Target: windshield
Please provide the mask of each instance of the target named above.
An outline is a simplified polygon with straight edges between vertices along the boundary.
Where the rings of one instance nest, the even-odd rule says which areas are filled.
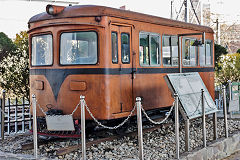
[[[60,50],[60,64],[65,65],[69,65],[74,64],[72,65],[79,64],[96,64],[97,62],[97,33],[93,31],[81,31],[77,32],[61,33]]]
[[[32,38],[32,57],[31,62],[33,66],[41,66],[52,65],[53,61],[52,48],[52,35],[48,34],[44,35],[42,35],[34,36]]]

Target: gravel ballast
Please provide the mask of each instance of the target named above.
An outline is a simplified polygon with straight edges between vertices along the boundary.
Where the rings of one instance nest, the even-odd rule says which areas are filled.
[[[148,132],[143,135],[144,149],[144,159],[153,159],[151,160],[162,159],[160,160],[175,158],[175,142],[174,123],[167,127],[160,127],[156,130],[152,132]],[[103,142],[97,145],[92,146],[87,148],[87,159],[105,159],[109,160],[112,159],[116,160],[129,159],[138,159],[138,145],[137,136],[133,136],[129,137],[125,137],[111,141]],[[75,139],[59,140],[43,145],[39,146],[39,152],[41,157],[52,159],[65,159],[70,160],[79,159],[81,156],[81,152],[80,147],[77,151],[61,156],[56,156],[56,154],[59,149],[78,144],[80,142]],[[21,145],[28,142],[32,142],[32,135],[28,135],[24,135],[14,136],[8,136],[5,140],[1,142],[0,150],[3,152],[8,152],[16,154],[20,154],[33,155],[33,149],[31,150],[24,151],[21,149]],[[200,119],[190,121],[190,151],[197,148],[201,148],[203,144],[202,139],[202,120]],[[212,118],[206,118],[207,140],[207,145],[213,141],[213,123]],[[230,135],[234,133],[240,133],[240,119],[236,120],[228,120],[229,132]],[[180,154],[184,153],[185,145],[184,138],[185,140],[184,122],[180,122]],[[224,129],[224,119],[218,119],[218,134],[219,138],[223,137],[225,136]]]

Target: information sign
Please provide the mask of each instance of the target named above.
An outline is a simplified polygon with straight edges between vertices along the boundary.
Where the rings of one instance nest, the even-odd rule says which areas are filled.
[[[169,85],[170,83],[169,87],[171,87],[171,91],[174,93],[178,93],[179,97],[180,103],[188,119],[191,119],[199,117],[202,115],[201,93],[201,89],[205,90],[204,91],[204,97],[205,115],[210,114],[218,111],[216,106],[214,102],[200,76],[198,72],[192,72],[190,73],[181,73],[167,74],[167,78]]]

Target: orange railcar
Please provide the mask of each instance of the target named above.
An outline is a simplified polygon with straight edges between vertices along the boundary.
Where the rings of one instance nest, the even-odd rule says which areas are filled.
[[[129,11],[100,6],[74,6],[62,7],[48,5],[47,12],[36,15],[29,20],[30,67],[30,94],[36,94],[37,101],[44,110],[48,110],[49,108],[62,110],[63,114],[70,114],[79,102],[79,95],[86,95],[86,102],[94,116],[100,120],[105,120],[116,119],[125,117],[129,114],[133,107],[137,96],[142,97],[144,109],[149,110],[171,106],[173,102],[173,98],[163,77],[169,73],[188,72],[198,72],[202,78],[212,97],[214,98],[214,75],[213,30],[208,27],[186,23]],[[194,33],[205,33],[206,42],[204,45],[194,46],[195,40],[201,40],[202,36],[198,35],[194,35]],[[80,109],[74,113],[74,119],[80,119]],[[38,110],[38,116],[43,116],[42,112]],[[91,120],[90,116],[87,112],[86,119]],[[188,34],[188,36],[177,36],[180,34]]]

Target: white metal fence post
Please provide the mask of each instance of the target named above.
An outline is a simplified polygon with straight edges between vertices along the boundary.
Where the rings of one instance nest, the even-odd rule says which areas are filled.
[[[18,100],[16,97],[15,102],[15,124],[14,122],[15,126],[15,133],[19,132],[18,131]]]
[[[82,96],[80,96],[81,112],[81,132],[82,148],[82,160],[86,160],[86,142],[85,127],[85,104],[84,102],[85,96],[80,95]]]
[[[174,108],[175,106],[175,133],[176,147],[176,159],[179,159],[179,113],[178,108],[179,106],[178,95],[176,92],[174,95],[175,104]]]
[[[204,95],[204,91],[205,90],[201,89],[201,93],[202,103],[202,125],[203,139],[203,147],[206,147],[206,120],[205,111],[204,98],[205,100]]]
[[[32,101],[33,113],[33,131],[34,145],[34,156],[36,160],[38,156],[37,150],[38,151],[37,136],[37,124],[36,109],[36,97],[33,93],[32,97]]]
[[[7,127],[7,134],[10,134],[10,119],[11,109],[11,105],[10,98],[8,98],[8,113],[7,124],[8,122]]]
[[[213,113],[213,124],[214,130],[213,128],[214,132],[214,140],[217,140],[218,139],[218,135],[217,130],[218,132],[217,125],[217,112]]]
[[[29,107],[28,113],[29,117],[29,124],[28,128],[31,129],[32,127],[32,118],[33,118],[31,114],[31,108],[30,110],[31,105],[29,101],[29,105],[28,103]]]
[[[189,143],[190,137],[190,130],[189,132],[190,122],[188,118],[185,120],[185,151],[187,151],[187,153],[190,149],[190,141]]]
[[[23,96],[22,101],[22,132],[25,132],[25,100]]]
[[[4,89],[3,91],[3,95],[2,104],[1,108],[2,106],[1,111],[2,109],[1,116],[1,139],[4,140],[4,135],[5,125],[5,121],[4,123],[5,119],[5,114],[4,116],[5,108],[5,97],[6,99],[5,95],[6,97],[5,93],[6,93]]]
[[[142,121],[141,106],[141,99],[140,97],[136,97],[137,112],[137,116],[138,132],[138,136],[139,152],[139,159],[142,160],[143,160],[143,141],[142,126]]]
[[[229,104],[230,104],[230,102],[232,100],[232,90],[231,91],[232,83],[231,83],[231,80],[228,80],[228,87],[229,87]],[[229,118],[232,118],[232,112],[229,112]],[[229,105],[230,106],[230,105]]]
[[[228,135],[228,128],[227,115],[227,111],[226,96],[226,86],[223,86],[223,109],[224,117],[225,131],[225,136],[227,139]]]

